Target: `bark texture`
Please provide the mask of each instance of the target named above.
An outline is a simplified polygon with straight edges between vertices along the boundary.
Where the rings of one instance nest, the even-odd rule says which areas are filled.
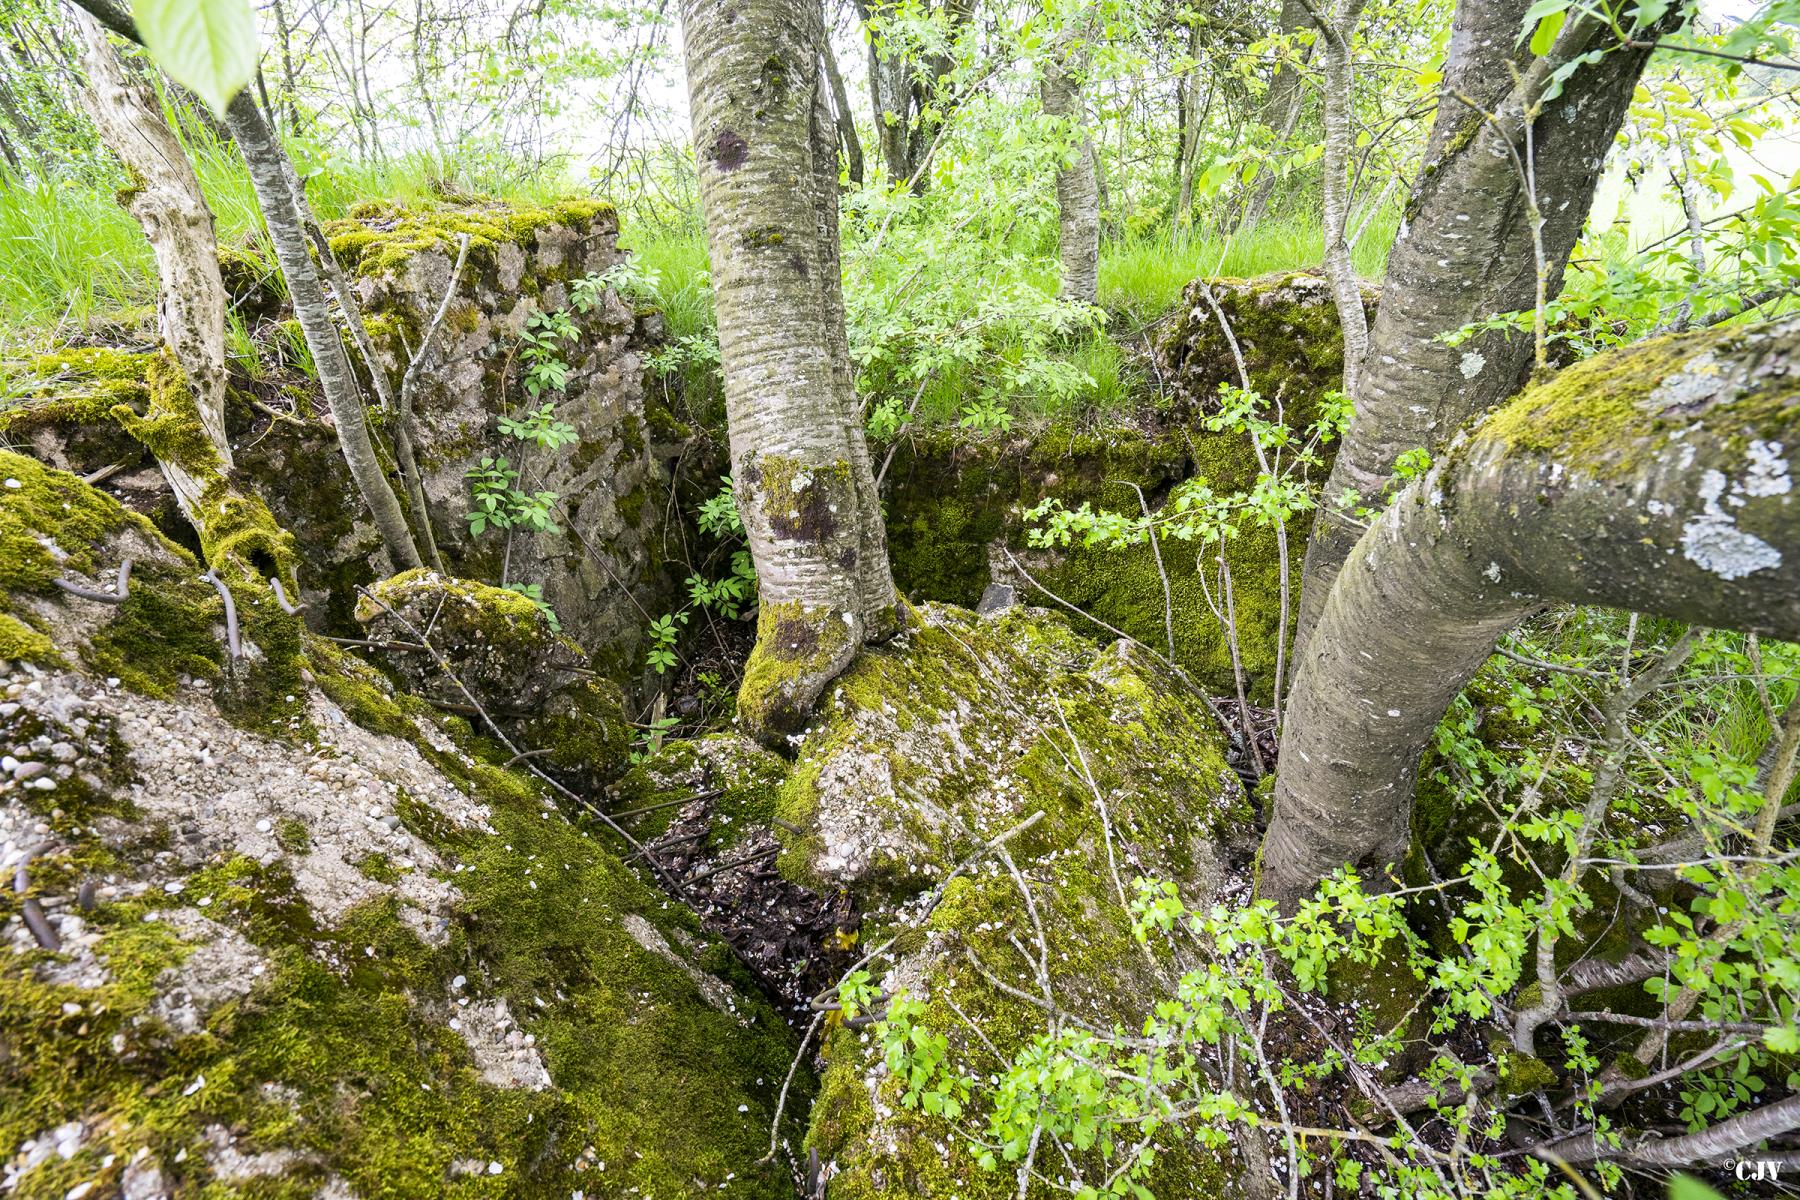
[[[839,258],[836,139],[819,58],[825,32],[817,0],[683,0],[683,24],[694,136],[718,320],[736,498],[759,576],[759,635],[741,689],[738,713],[748,731],[770,740],[801,726],[819,695],[865,644],[894,634],[902,623],[847,349]]]
[[[154,96],[129,77],[101,26],[83,11],[76,14],[83,35],[82,62],[90,84],[82,93],[83,104],[103,143],[124,163],[133,183],[120,197],[142,228],[155,256],[158,273],[158,333],[186,375],[197,419],[224,470],[232,466],[232,452],[226,436],[224,407],[226,384],[223,335],[226,294],[221,280],[213,219],[192,166]],[[168,456],[162,459],[164,474],[185,514],[193,516],[205,483]]]
[[[403,511],[384,472],[369,431],[366,408],[337,328],[333,323],[290,182],[285,151],[247,91],[240,91],[226,110],[227,125],[246,161],[257,198],[322,390],[332,410],[339,444],[351,475],[371,512],[387,552],[399,570],[423,565]]]
[[[1043,110],[1065,133],[1070,143],[1056,177],[1059,217],[1060,294],[1067,299],[1096,305],[1100,224],[1100,195],[1096,153],[1080,90],[1080,64],[1060,54],[1046,63],[1039,89]]]
[[[1351,488],[1366,506],[1378,505],[1399,454],[1421,446],[1436,454],[1471,416],[1515,394],[1532,367],[1534,346],[1529,334],[1488,332],[1452,348],[1440,337],[1490,315],[1532,308],[1539,281],[1521,164],[1533,165],[1542,226],[1546,296],[1559,293],[1565,264],[1587,215],[1601,169],[1649,51],[1616,47],[1575,72],[1558,99],[1542,101],[1550,70],[1611,38],[1591,22],[1572,19],[1548,57],[1534,59],[1517,42],[1527,0],[1466,0],[1457,7],[1440,100],[1420,174],[1388,261],[1382,299],[1360,368],[1346,364],[1357,412],[1323,492],[1331,497]],[[1362,528],[1328,505],[1317,520],[1306,560],[1298,633],[1303,649],[1340,567]]]
[[[1800,443],[1800,319],[1735,331],[1698,333],[1652,342],[1579,364],[1496,412],[1396,499],[1356,545],[1325,603],[1297,675],[1282,745],[1274,815],[1264,849],[1263,892],[1286,902],[1346,862],[1375,875],[1407,849],[1416,766],[1441,715],[1511,625],[1548,601],[1597,604],[1790,639],[1800,635],[1800,492],[1794,488],[1792,455]]]

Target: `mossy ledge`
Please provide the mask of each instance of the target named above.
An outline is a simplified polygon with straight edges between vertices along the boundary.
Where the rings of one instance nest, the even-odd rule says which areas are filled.
[[[555,225],[587,227],[599,221],[617,229],[617,211],[605,201],[576,197],[541,207],[499,205],[410,210],[381,202],[366,202],[353,208],[349,217],[326,224],[329,245],[346,268],[361,276],[391,274],[420,252],[434,249],[454,254],[460,236],[468,235],[471,256],[479,259],[491,255],[500,245],[527,245],[540,229]]]

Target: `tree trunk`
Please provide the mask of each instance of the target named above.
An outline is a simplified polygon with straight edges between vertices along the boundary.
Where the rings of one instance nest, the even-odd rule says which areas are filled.
[[[1420,173],[1388,261],[1382,297],[1352,395],[1357,411],[1323,492],[1331,498],[1350,488],[1365,506],[1378,507],[1399,454],[1421,446],[1435,454],[1470,416],[1515,394],[1534,361],[1533,339],[1519,332],[1481,334],[1452,349],[1440,337],[1493,314],[1532,309],[1540,282],[1525,188],[1517,164],[1534,159],[1547,297],[1560,291],[1564,266],[1587,215],[1606,152],[1613,141],[1649,52],[1618,48],[1574,72],[1560,98],[1541,102],[1549,68],[1589,48],[1598,34],[1593,22],[1572,19],[1548,58],[1531,60],[1516,44],[1527,0],[1465,0],[1457,9],[1440,103]],[[1316,521],[1305,564],[1298,631],[1302,653],[1338,569],[1362,530],[1358,523],[1327,504]]]
[[[1177,158],[1177,198],[1173,224],[1178,232],[1191,227],[1195,168],[1200,137],[1210,106],[1210,88],[1206,106],[1201,105],[1199,57],[1202,48],[1201,23],[1196,17],[1190,26],[1188,54],[1192,64],[1178,86],[1178,105],[1180,112]]]
[[[1054,120],[1067,145],[1056,176],[1059,217],[1060,295],[1068,299],[1096,305],[1100,220],[1100,188],[1095,149],[1080,88],[1080,64],[1068,61],[1060,51],[1046,62],[1040,84],[1041,103],[1045,114]]]
[[[954,66],[947,57],[939,56],[918,63],[897,52],[884,57],[871,36],[869,40],[869,83],[876,138],[892,186],[909,186],[916,194],[924,194],[929,182],[924,170],[934,142],[948,115],[949,102],[935,96],[940,82]],[[950,37],[971,16],[969,0],[949,0],[945,7]],[[867,27],[873,15],[870,0],[855,0],[857,14]]]
[[[1547,602],[1598,604],[1789,639],[1800,637],[1800,516],[1785,447],[1800,447],[1800,319],[1658,340],[1581,363],[1516,399],[1455,443],[1428,475],[1403,491],[1358,542],[1328,595],[1297,676],[1282,741],[1273,819],[1264,848],[1261,891],[1287,904],[1346,862],[1373,879],[1407,850],[1416,767],[1444,711],[1513,624]]]
[[[1355,35],[1365,0],[1343,0],[1318,30],[1324,45],[1324,125],[1322,196],[1325,270],[1331,285],[1343,339],[1344,385],[1346,393],[1354,396],[1362,362],[1368,346],[1368,325],[1360,286],[1351,257],[1348,235],[1351,178],[1350,163],[1355,121],[1354,58]]]
[[[286,153],[247,91],[240,91],[226,111],[227,124],[247,163],[257,198],[324,394],[333,414],[339,444],[351,475],[370,510],[385,547],[397,570],[420,567],[422,563],[402,510],[376,454],[368,426],[365,406],[337,329],[331,318],[289,179]]]
[[[864,158],[860,139],[856,129],[854,115],[850,107],[847,92],[828,35],[824,41],[821,53],[822,64],[831,90],[830,95],[838,135],[844,154],[848,178],[853,184],[860,185],[864,182]]]
[[[1297,68],[1285,67],[1278,63],[1272,75],[1260,109],[1260,122],[1275,133],[1281,143],[1292,136],[1302,109],[1304,94],[1300,72]],[[1265,214],[1279,177],[1274,171],[1266,169],[1259,173],[1237,228],[1246,231],[1255,228]],[[1279,21],[1279,33],[1289,37],[1312,24],[1309,12],[1302,0],[1283,0]]]
[[[818,0],[683,0],[683,25],[693,128],[719,328],[736,498],[758,574],[761,601],[757,642],[745,673],[737,711],[747,731],[771,741],[800,727],[817,698],[865,644],[894,634],[903,621],[887,560],[885,536],[848,355],[839,266],[836,147],[820,64],[824,30]]]
[[[84,12],[75,12],[82,36],[82,61],[89,83],[81,98],[101,140],[125,165],[133,184],[121,197],[143,230],[153,252],[158,269],[158,333],[187,378],[195,415],[222,471],[231,469],[233,458],[225,427],[226,378],[223,335],[226,297],[220,274],[214,224],[195,172],[155,98],[128,77],[103,28]],[[157,456],[183,513],[194,519],[205,483],[174,456]]]

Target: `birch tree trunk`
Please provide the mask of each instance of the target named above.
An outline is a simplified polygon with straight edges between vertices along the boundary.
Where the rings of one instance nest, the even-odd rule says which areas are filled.
[[[89,82],[80,96],[101,140],[125,165],[133,184],[121,195],[127,209],[141,226],[154,254],[158,273],[158,334],[186,375],[196,417],[223,470],[229,470],[233,460],[225,426],[226,378],[223,335],[226,294],[221,280],[213,218],[191,164],[155,97],[128,76],[104,29],[88,14],[77,9],[74,16],[82,34],[81,60]],[[158,461],[184,514],[193,521],[205,483],[171,456]]]
[[[1402,492],[1357,543],[1330,591],[1295,682],[1282,742],[1272,821],[1263,850],[1262,893],[1287,903],[1309,892],[1319,879],[1348,862],[1372,879],[1407,851],[1416,766],[1445,710],[1512,625],[1547,602],[1597,604],[1788,639],[1800,637],[1800,503],[1796,502],[1793,455],[1800,446],[1800,318],[1785,322],[1657,340],[1590,360],[1523,394],[1457,441],[1427,475]]]
[[[239,93],[226,110],[227,125],[246,161],[266,225],[323,392],[333,414],[339,444],[352,477],[369,508],[388,555],[397,569],[417,568],[423,564],[400,505],[382,467],[371,438],[364,401],[326,303],[318,269],[310,253],[302,219],[289,180],[286,153],[246,90]]]
[[[736,499],[759,577],[759,633],[740,691],[738,715],[748,731],[771,742],[801,726],[818,697],[864,645],[895,634],[903,622],[887,558],[884,530],[848,354],[839,265],[836,138],[820,64],[824,29],[818,0],[683,0],[683,29],[696,154],[719,328]]]
[[[1578,69],[1556,100],[1542,100],[1551,70],[1611,38],[1595,21],[1572,18],[1548,56],[1534,59],[1517,42],[1528,0],[1464,0],[1457,9],[1440,101],[1420,172],[1389,258],[1382,296],[1361,365],[1345,362],[1356,413],[1323,492],[1330,498],[1350,488],[1365,506],[1378,507],[1399,454],[1421,446],[1435,455],[1471,416],[1515,394],[1535,360],[1533,337],[1518,331],[1483,333],[1452,349],[1440,337],[1492,314],[1532,309],[1541,283],[1547,298],[1559,293],[1565,265],[1587,215],[1606,153],[1625,113],[1649,51],[1617,47]],[[1305,564],[1297,635],[1302,655],[1337,572],[1363,528],[1356,520],[1325,504],[1314,526]],[[1543,258],[1541,280],[1521,164],[1533,165]]]
[[[1354,138],[1354,42],[1365,0],[1343,0],[1318,27],[1324,46],[1324,129],[1322,196],[1325,268],[1332,290],[1343,338],[1344,383],[1346,394],[1355,395],[1362,362],[1368,346],[1368,326],[1362,295],[1347,241],[1351,184],[1350,161]]]
[[[1040,98],[1044,113],[1053,119],[1070,144],[1056,173],[1059,220],[1060,293],[1064,298],[1096,305],[1100,220],[1100,188],[1095,147],[1089,128],[1080,86],[1080,64],[1061,50],[1046,60],[1040,85]]]

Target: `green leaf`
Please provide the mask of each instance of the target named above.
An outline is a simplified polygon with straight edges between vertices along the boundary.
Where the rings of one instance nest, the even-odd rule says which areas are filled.
[[[1530,53],[1540,57],[1549,53],[1566,21],[1567,13],[1566,10],[1551,13],[1540,20],[1530,42]]]
[[[236,93],[252,79],[258,63],[259,49],[254,15],[249,0],[133,0],[132,12],[144,43],[161,68],[195,93],[221,116]]]
[[[1671,1180],[1669,1190],[1669,1200],[1724,1200],[1720,1193],[1703,1183],[1687,1175],[1677,1175]]]
[[[1574,0],[1534,0],[1524,16],[1521,36],[1545,17],[1556,12],[1563,12],[1572,6]]]

